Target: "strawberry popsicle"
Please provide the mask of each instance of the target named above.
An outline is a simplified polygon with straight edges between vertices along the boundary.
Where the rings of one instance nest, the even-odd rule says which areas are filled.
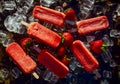
[[[99,65],[97,60],[95,58],[89,51],[85,46],[80,40],[77,40],[73,42],[71,46],[71,50],[80,63],[85,69],[86,71],[91,72],[95,70],[97,67],[98,69],[98,65]]]
[[[33,16],[38,19],[41,20],[45,21],[46,22],[53,24],[57,26],[63,26],[64,24],[65,18],[65,14],[61,12],[48,8],[40,6],[35,6],[35,7],[33,11]]]
[[[32,22],[31,24],[27,24],[26,22],[21,21],[21,23],[27,26],[28,26],[28,28],[27,33],[31,36],[37,40],[46,44],[54,48],[58,47],[61,41],[61,37],[56,33],[42,25],[36,22]]]
[[[52,72],[60,78],[63,78],[68,74],[69,70],[67,66],[66,66],[52,55],[48,50],[45,49],[41,51],[38,57],[38,61],[45,66]]]
[[[6,51],[8,54],[14,61],[21,70],[26,74],[32,73],[35,69],[37,65],[36,64],[30,57],[30,56],[26,54],[22,48],[15,42],[10,43],[6,48]]]
[[[106,16],[101,16],[97,17],[89,19],[78,21],[76,24],[78,32],[80,35],[86,34],[97,31],[97,30],[101,30],[106,28],[110,25],[109,24],[108,20]]]

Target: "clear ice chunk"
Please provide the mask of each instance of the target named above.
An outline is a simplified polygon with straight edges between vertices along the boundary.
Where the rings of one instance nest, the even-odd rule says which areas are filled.
[[[29,16],[28,18],[29,22],[38,22],[39,20],[34,18],[33,16]]]
[[[6,68],[2,68],[0,71],[0,79],[3,78],[1,79],[5,79],[9,76],[9,72]]]
[[[89,17],[90,13],[93,8],[95,1],[96,0],[82,0],[79,6],[80,6],[80,13],[78,13],[78,17],[81,21],[81,19],[87,19],[85,18]]]
[[[57,82],[59,78],[54,74],[52,74],[50,82],[52,84],[56,84],[56,82]]]
[[[103,72],[103,76],[104,78],[108,78],[111,79],[112,77],[112,72],[110,71],[104,70]]]
[[[26,16],[22,14],[20,14],[18,15],[10,16],[10,15],[4,20],[4,24],[6,28],[8,31],[20,34],[24,34],[26,30],[26,28],[20,23],[23,19],[23,21],[26,21]]]
[[[118,5],[113,13],[113,21],[119,22],[120,12],[120,4],[118,4]]]
[[[17,79],[22,73],[17,67],[15,67],[11,70],[11,74],[13,78]]]
[[[16,7],[16,3],[13,1],[4,1],[3,5],[3,9],[6,10],[14,10]]]
[[[96,75],[95,76],[96,79],[101,78],[101,74],[99,73],[98,69],[97,69],[92,72]]]
[[[44,80],[49,81],[50,81],[52,72],[47,69],[44,73],[43,78]]]
[[[15,41],[12,39],[4,39],[6,40],[2,43],[4,47],[6,47],[11,43]]]
[[[105,15],[106,11],[104,7],[99,5],[95,5],[93,10],[93,14],[97,16],[101,15]]]
[[[70,64],[69,63],[69,68],[73,71],[75,71],[76,68],[81,67],[79,64],[79,62],[75,59],[77,58],[72,58]]]
[[[107,35],[104,35],[102,39],[107,45],[108,46],[113,46],[114,44],[114,43],[111,38]]]
[[[12,42],[15,41],[11,38],[13,37],[8,35],[10,33],[0,30],[0,44],[1,42],[3,46],[6,47]]]
[[[28,6],[32,6],[32,5],[34,1],[35,0],[25,0],[25,2]]]
[[[110,67],[116,67],[117,65],[117,64],[112,58],[109,62]]]
[[[55,3],[56,0],[40,0],[40,3],[42,6],[49,7],[54,3]]]
[[[88,43],[94,40],[95,40],[95,36],[86,36],[87,41]]]
[[[54,84],[58,81],[58,77],[52,72],[47,69],[44,74],[43,77],[43,79],[47,81],[52,84]]]
[[[63,7],[59,6],[56,6],[55,9],[56,10],[60,12],[63,12]]]
[[[110,30],[110,31],[109,35],[110,33],[110,37],[119,38],[120,38],[120,31],[116,30],[117,29],[114,29]]]
[[[39,76],[41,75],[41,71],[40,68],[39,69],[37,66],[36,71]]]
[[[24,0],[14,0],[18,3],[22,3],[20,2]]]
[[[52,29],[53,26],[54,25],[46,22],[44,22],[43,25],[48,28],[51,29]],[[56,31],[57,31],[57,30],[56,29]]]
[[[1,14],[4,10],[2,4],[4,3],[0,2],[0,12]]]
[[[105,80],[101,80],[100,84],[109,84],[108,80],[104,79]]]
[[[29,6],[23,6],[22,8],[20,7],[17,8],[17,12],[21,14],[25,14],[23,15],[27,14],[30,8]]]
[[[108,62],[112,59],[112,55],[109,49],[107,49],[106,52],[105,52],[101,54],[102,58],[106,64]]]

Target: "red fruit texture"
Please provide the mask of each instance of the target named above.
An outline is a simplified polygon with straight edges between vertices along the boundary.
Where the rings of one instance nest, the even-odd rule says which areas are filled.
[[[74,21],[76,19],[76,15],[74,10],[71,8],[68,9],[67,8],[65,12],[64,12],[66,16],[65,19],[68,20]]]
[[[22,38],[20,41],[20,45],[21,45],[24,50],[25,48],[25,47],[28,42],[32,42],[32,38],[26,37],[27,38]]]
[[[63,60],[61,60],[63,64],[68,65],[70,63],[70,59],[69,59],[65,57],[63,58],[61,59]]]
[[[98,40],[90,42],[90,48],[94,53],[98,54],[102,53],[101,46],[102,48],[103,42],[102,40]]]
[[[64,38],[64,42],[63,45],[66,46],[70,46],[74,40],[73,35],[72,37],[71,33],[67,32],[65,32],[62,34]]]
[[[66,52],[64,46],[59,46],[61,47],[58,47],[57,51],[57,55],[60,56],[66,55],[65,54]]]

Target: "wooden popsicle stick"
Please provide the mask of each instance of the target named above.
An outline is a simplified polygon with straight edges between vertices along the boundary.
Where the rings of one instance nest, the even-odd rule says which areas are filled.
[[[37,79],[39,79],[39,75],[35,72],[33,72],[32,75]]]
[[[27,27],[30,25],[26,22],[24,21],[21,21],[21,24],[25,25]]]

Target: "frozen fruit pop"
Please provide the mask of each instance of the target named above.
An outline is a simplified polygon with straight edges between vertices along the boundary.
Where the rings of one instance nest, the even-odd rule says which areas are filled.
[[[8,54],[14,61],[22,71],[26,74],[32,73],[35,69],[37,65],[36,64],[32,59],[31,57],[30,59],[30,56],[26,54],[22,48],[15,42],[10,43],[6,48],[6,51]],[[34,72],[33,75],[35,74]]]
[[[108,20],[106,16],[101,16],[97,17],[84,20],[78,21],[76,24],[78,32],[80,35],[86,34],[97,31],[97,30],[101,30],[106,28],[110,25],[109,24]]]
[[[58,11],[48,8],[40,6],[35,6],[33,12],[33,16],[38,19],[41,20],[42,20],[49,23],[53,24],[57,26],[63,26],[64,25],[65,15],[64,13]]]
[[[61,37],[56,33],[42,25],[36,22],[31,22],[33,23],[28,24],[22,21],[21,22],[21,23],[27,26],[28,26],[28,28],[27,33],[31,36],[39,41],[40,41],[54,48],[58,47],[61,41]]]
[[[52,72],[60,78],[63,78],[68,74],[69,70],[67,66],[66,66],[52,55],[48,50],[45,49],[41,51],[38,57],[38,61],[45,66]]]
[[[98,62],[95,58],[89,51],[85,46],[80,40],[76,40],[72,43],[71,48],[71,50],[80,63],[81,65],[82,63],[82,65],[85,69],[86,71],[91,72],[95,70],[97,68],[98,68],[99,63]]]

